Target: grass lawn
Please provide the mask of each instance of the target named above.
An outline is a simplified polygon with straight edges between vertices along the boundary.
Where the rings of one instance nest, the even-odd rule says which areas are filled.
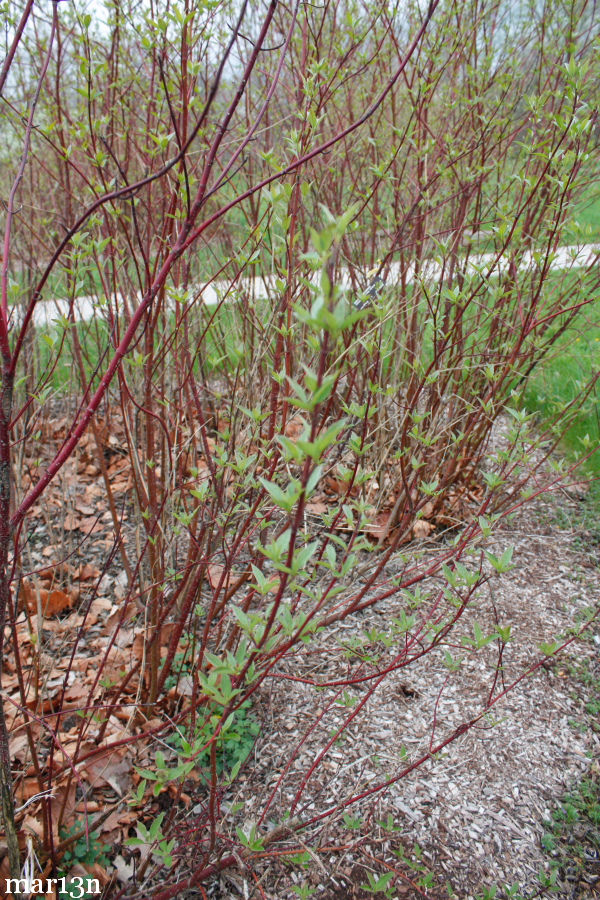
[[[560,408],[574,400],[582,392],[589,381],[600,370],[600,325],[592,325],[582,320],[579,325],[574,325],[557,345],[556,349],[531,376],[525,391],[525,405],[529,410],[538,412],[543,420],[549,421],[558,414]],[[563,438],[562,445],[569,458],[575,459],[580,455],[600,446],[600,383],[597,383],[582,404],[573,419]],[[588,476],[600,477],[600,452],[594,452],[584,465]]]
[[[591,190],[586,199],[581,202],[575,214],[575,220],[577,224],[583,231],[583,236],[591,241],[600,240],[600,194],[595,190]]]

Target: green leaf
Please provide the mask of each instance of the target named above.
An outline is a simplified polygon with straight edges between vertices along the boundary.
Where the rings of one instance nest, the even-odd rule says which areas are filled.
[[[291,482],[285,492],[277,485],[259,475],[259,480],[277,507],[281,508],[287,512],[291,512],[295,505],[301,493],[301,489],[295,480]]]
[[[367,872],[367,876],[370,884],[362,884],[361,887],[369,893],[385,893],[391,881],[394,876],[394,872],[388,872],[377,878],[372,872]]]
[[[257,834],[256,825],[252,824],[249,834],[246,834],[240,826],[236,827],[236,832],[241,843],[248,848],[256,852],[264,849],[264,843],[262,838]]]
[[[318,485],[322,476],[323,466],[316,466],[309,478],[307,482],[305,491],[306,497],[310,496]]]
[[[347,827],[352,830],[357,830],[361,827],[363,823],[363,819],[359,816],[352,816],[346,812],[343,817],[343,820]]]
[[[503,627],[498,625],[496,629],[498,637],[503,643],[507,643],[511,638],[511,632],[512,626],[510,625]]]
[[[493,567],[498,573],[504,573],[509,571],[514,568],[514,564],[512,562],[512,556],[514,548],[510,545],[502,554],[499,558],[489,551],[485,551],[485,556]]]

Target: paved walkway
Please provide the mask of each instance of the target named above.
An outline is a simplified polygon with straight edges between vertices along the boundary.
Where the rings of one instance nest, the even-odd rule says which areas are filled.
[[[586,267],[600,261],[600,243],[576,246],[567,246],[559,248],[552,258],[551,269],[556,270]],[[277,293],[277,278],[273,276],[239,279],[234,288],[236,295],[240,290],[257,299],[265,299]],[[48,327],[61,318],[69,315],[70,302],[64,299],[38,302],[34,315],[35,325]],[[190,291],[191,296],[195,294],[207,305],[215,305],[225,300],[231,291],[231,282],[226,279],[200,286],[197,291]],[[491,253],[473,256],[466,268],[466,274],[478,273],[485,277],[493,266],[492,276],[508,269],[508,260],[504,259],[494,266],[496,255]],[[101,308],[97,297],[83,296],[74,300],[75,321],[89,321]],[[420,278],[430,282],[438,280],[442,273],[442,265],[434,260],[428,260],[421,268]],[[523,254],[519,270],[535,269],[539,264],[544,262],[544,255],[533,252]],[[385,278],[387,284],[393,284],[400,279],[400,263],[391,261],[386,271]],[[348,270],[342,270],[340,274],[341,286],[347,288],[352,285]],[[407,283],[414,281],[415,272],[412,266],[407,275]]]

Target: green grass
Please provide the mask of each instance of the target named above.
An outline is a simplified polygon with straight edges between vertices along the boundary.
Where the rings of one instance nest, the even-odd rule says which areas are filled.
[[[600,297],[569,329],[557,344],[555,350],[534,372],[528,382],[524,396],[526,408],[538,413],[543,421],[552,421],[562,407],[580,396],[586,385],[600,368],[600,326],[590,321],[590,313],[595,321],[600,321]],[[562,448],[570,459],[574,460],[600,443],[600,385],[597,385],[576,412],[562,440]],[[567,244],[577,241],[593,242],[600,240],[600,195],[594,183],[586,191],[575,210],[571,224],[566,229],[561,243]],[[591,477],[600,476],[600,453],[596,452],[585,462],[584,471]]]
[[[78,373],[71,337],[72,331],[77,331],[87,377],[98,379],[112,355],[112,343],[107,322],[98,315],[94,320],[77,322],[68,326],[66,335],[62,327],[54,325],[44,329],[37,329],[35,334],[34,363],[31,356],[25,360],[29,373],[34,371],[41,374],[41,384],[47,385],[54,391],[66,391],[77,381]],[[235,371],[236,366],[249,354],[245,353],[239,321],[234,308],[224,305],[215,312],[214,307],[198,307],[193,320],[193,330],[202,336],[202,357],[207,373],[213,374],[223,371]],[[144,345],[142,340],[127,357],[126,365],[134,368],[142,366]],[[174,314],[168,313],[165,332],[169,335],[174,326]],[[160,348],[161,334],[157,332],[154,345]],[[190,345],[195,346],[193,331]]]
[[[524,397],[525,405],[529,410],[538,412],[542,420],[551,421],[563,407],[580,397],[590,379],[598,372],[600,365],[600,326],[581,325],[573,325],[557,345],[556,351],[535,370],[526,387]],[[577,410],[563,438],[562,445],[568,456],[574,460],[600,444],[600,384],[597,384]],[[585,469],[591,475],[600,477],[600,453],[596,452],[585,462]]]
[[[590,192],[585,199],[582,200],[575,211],[574,220],[575,226],[573,230],[573,236],[582,237],[590,241],[595,241],[600,239],[600,194],[594,192]]]

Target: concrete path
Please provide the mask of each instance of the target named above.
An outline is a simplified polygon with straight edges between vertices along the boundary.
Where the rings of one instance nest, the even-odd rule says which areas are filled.
[[[550,264],[553,270],[585,267],[600,262],[600,244],[561,247],[554,255]],[[34,315],[35,325],[49,328],[63,317],[69,316],[69,301],[64,299],[38,302]],[[265,299],[277,293],[276,276],[241,278],[234,288],[236,295],[241,289],[252,297]],[[225,299],[232,286],[228,280],[220,281],[200,286],[196,292],[201,302],[212,307]],[[81,296],[74,303],[76,321],[89,321],[101,308],[97,298],[90,296]],[[496,260],[496,254],[487,253],[472,257],[466,268],[467,275],[479,273],[485,277]],[[442,273],[441,263],[430,259],[422,266],[420,278],[430,282],[437,281]],[[532,252],[526,252],[518,269],[522,270],[535,269],[544,257]],[[387,268],[385,279],[387,285],[396,283],[400,277],[400,264],[392,261]],[[352,285],[348,270],[341,270],[340,279],[342,287],[347,288]],[[495,266],[492,276],[508,269],[508,261],[504,258]],[[408,284],[415,280],[414,268],[408,272]]]

